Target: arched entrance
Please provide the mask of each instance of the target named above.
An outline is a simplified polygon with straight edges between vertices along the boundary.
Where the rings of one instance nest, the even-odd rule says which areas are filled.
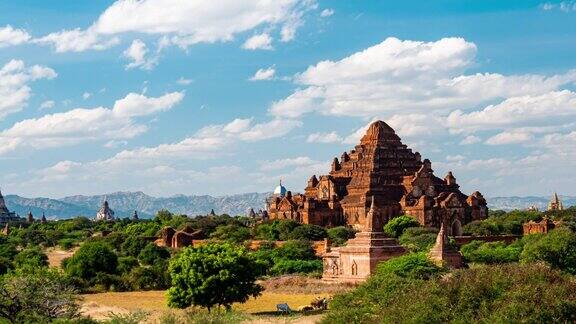
[[[461,222],[457,219],[455,219],[452,224],[451,227],[451,235],[454,236],[461,236],[462,234],[462,227]]]

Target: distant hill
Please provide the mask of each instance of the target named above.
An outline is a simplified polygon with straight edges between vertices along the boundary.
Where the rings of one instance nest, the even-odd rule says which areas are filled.
[[[542,211],[546,210],[549,201],[551,197],[544,197],[531,196],[527,197],[495,197],[487,199],[489,208],[495,210],[512,210],[516,209],[521,210],[529,208],[531,206],[535,206]],[[559,196],[563,203],[565,208],[576,205],[576,196]]]
[[[60,199],[38,198],[25,198],[15,195],[9,195],[5,196],[6,203],[9,209],[23,216],[31,210],[35,217],[40,217],[43,211],[48,219],[61,218],[67,218],[79,216],[94,217],[102,202],[106,198],[117,217],[128,217],[132,214],[136,209],[142,218],[152,217],[158,210],[167,209],[173,212],[193,216],[207,214],[213,209],[217,214],[245,215],[251,207],[256,211],[264,208],[265,200],[271,193],[250,193],[216,197],[206,195],[200,196],[191,196],[179,195],[171,197],[159,198],[147,195],[142,192],[117,192],[112,194],[89,196],[73,196]]]
[[[207,214],[213,209],[219,214],[225,213],[231,215],[245,215],[251,207],[256,211],[264,208],[265,200],[271,193],[250,193],[216,197],[207,195],[197,196],[180,195],[161,198],[149,196],[142,192],[118,192],[105,195],[85,196],[71,196],[60,199],[38,198],[25,198],[15,195],[9,195],[5,197],[8,208],[23,217],[30,211],[38,218],[44,212],[49,219],[75,217],[80,215],[93,218],[105,197],[118,217],[130,217],[135,209],[141,217],[146,218],[154,216],[158,210],[167,209],[173,212],[193,216]],[[550,197],[500,197],[488,198],[489,209],[500,210],[526,209],[531,206],[536,206],[541,210],[545,210]],[[576,196],[560,196],[566,208],[567,207],[576,205]]]

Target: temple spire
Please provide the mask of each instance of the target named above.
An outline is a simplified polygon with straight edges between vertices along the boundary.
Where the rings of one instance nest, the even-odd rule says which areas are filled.
[[[376,209],[374,196],[372,196],[371,199],[371,203],[370,208],[366,216],[367,216],[366,223],[366,227],[365,231],[370,232],[382,232],[382,225],[379,216]]]

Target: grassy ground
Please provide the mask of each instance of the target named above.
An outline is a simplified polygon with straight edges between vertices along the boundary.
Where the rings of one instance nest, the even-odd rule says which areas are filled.
[[[138,292],[113,292],[83,295],[85,304],[95,304],[107,307],[114,307],[131,311],[139,310],[138,309],[151,312],[156,311],[166,311],[169,309],[166,305],[165,291],[142,291]],[[257,298],[252,298],[243,304],[238,303],[233,305],[233,309],[252,314],[271,312],[276,311],[276,305],[280,303],[287,303],[292,309],[296,310],[301,306],[308,305],[316,297],[327,297],[327,294],[293,294],[271,293],[265,292]]]
[[[354,286],[348,285],[327,284],[318,279],[298,276],[284,276],[261,281],[260,283],[265,289],[262,295],[256,298],[252,298],[243,304],[238,303],[233,305],[233,309],[246,317],[242,322],[249,323],[276,323],[311,324],[319,321],[323,316],[322,312],[313,312],[304,314],[296,312],[290,316],[281,316],[276,313],[276,305],[280,303],[287,303],[295,312],[302,306],[309,305],[312,300],[317,297],[328,297],[336,293],[347,290]],[[110,313],[123,314],[142,310],[150,314],[147,323],[161,323],[160,318],[172,313],[176,317],[184,315],[183,311],[169,309],[166,304],[165,291],[141,291],[139,292],[114,292],[84,295],[83,313],[97,319],[105,319],[109,317]]]
[[[59,268],[63,259],[67,258],[72,256],[77,249],[77,248],[72,249],[67,251],[59,248],[49,248],[45,250],[45,252],[48,257],[49,266]]]

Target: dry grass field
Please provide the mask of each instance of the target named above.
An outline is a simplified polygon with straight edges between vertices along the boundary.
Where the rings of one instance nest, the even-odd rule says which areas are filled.
[[[70,257],[71,257],[78,248],[74,248],[70,250],[63,250],[59,248],[49,248],[45,250],[45,252],[48,257],[49,266],[59,268],[63,259]]]
[[[233,309],[248,315],[246,322],[255,323],[314,323],[321,319],[322,314],[309,314],[305,316],[301,314],[287,317],[274,316],[277,303],[287,303],[295,311],[301,306],[308,305],[315,297],[328,297],[336,293],[350,289],[351,285],[336,285],[324,283],[317,279],[297,276],[284,276],[286,277],[273,278],[260,282],[265,288],[263,294],[257,298],[253,298],[242,304],[238,303],[233,305]],[[166,313],[175,312],[167,307],[166,302],[165,291],[142,291],[138,292],[113,292],[83,295],[84,299],[83,313],[97,319],[106,319],[111,313],[124,314],[141,310],[150,313],[149,319],[150,323],[157,323],[162,315]]]

